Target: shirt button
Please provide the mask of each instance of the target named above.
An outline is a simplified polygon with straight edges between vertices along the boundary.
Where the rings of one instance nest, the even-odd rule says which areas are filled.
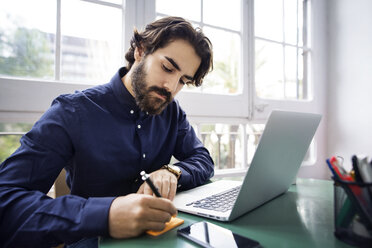
[[[141,125],[138,125],[137,128],[140,129],[141,127]]]
[[[130,110],[130,114],[134,114],[134,110]]]
[[[143,158],[147,157],[146,156],[145,152],[144,154],[143,152]]]

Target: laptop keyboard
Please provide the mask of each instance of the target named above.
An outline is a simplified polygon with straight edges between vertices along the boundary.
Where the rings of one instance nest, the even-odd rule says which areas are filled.
[[[205,209],[217,211],[221,212],[225,212],[232,209],[233,206],[239,192],[241,185],[240,185],[228,191],[210,196],[187,204],[185,205],[190,206],[192,205],[193,207]]]

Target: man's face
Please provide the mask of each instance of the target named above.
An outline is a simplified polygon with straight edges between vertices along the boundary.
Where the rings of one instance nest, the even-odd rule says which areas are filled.
[[[199,56],[195,52],[194,48],[187,42],[183,40],[175,40],[167,45],[166,47],[158,49],[153,53],[145,57],[143,52],[139,59],[136,59],[131,77],[131,84],[136,102],[141,110],[153,115],[160,114],[168,104],[172,101],[174,97],[182,88],[186,83],[192,83],[195,74],[200,64],[201,60]]]

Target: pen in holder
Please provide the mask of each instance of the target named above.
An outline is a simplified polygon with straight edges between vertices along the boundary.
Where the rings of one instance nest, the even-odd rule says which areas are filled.
[[[339,239],[346,243],[360,247],[372,247],[372,200],[370,194],[370,190],[372,187],[372,183],[362,183],[346,181],[333,177],[334,183],[334,203],[335,225],[335,236]]]

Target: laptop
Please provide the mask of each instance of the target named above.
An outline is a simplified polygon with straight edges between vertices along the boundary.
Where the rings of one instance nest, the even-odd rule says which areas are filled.
[[[246,173],[243,181],[221,180],[198,187],[190,190],[177,193],[174,200],[174,204],[179,211],[201,216],[222,221],[230,221],[256,208],[287,191],[292,183],[295,182],[296,176],[316,131],[321,119],[321,115],[316,114],[282,111],[272,111],[266,124],[250,166]]]

